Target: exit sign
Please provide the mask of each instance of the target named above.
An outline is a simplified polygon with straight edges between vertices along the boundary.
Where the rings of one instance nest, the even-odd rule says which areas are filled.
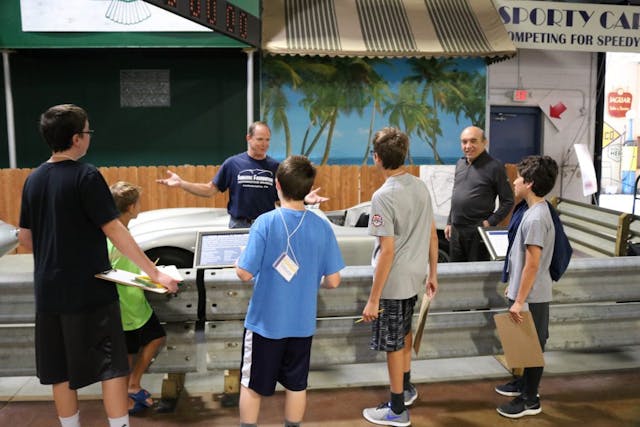
[[[512,97],[513,101],[520,102],[522,102],[527,101],[528,97],[528,91],[526,90],[518,89],[513,91],[513,95]]]

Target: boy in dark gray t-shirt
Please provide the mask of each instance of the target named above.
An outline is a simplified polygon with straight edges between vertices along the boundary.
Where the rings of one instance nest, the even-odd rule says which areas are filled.
[[[528,156],[517,165],[518,176],[514,182],[515,197],[525,199],[528,207],[517,230],[508,260],[509,282],[506,292],[509,303],[509,312],[514,322],[522,322],[521,311],[530,311],[536,328],[540,345],[543,351],[548,338],[549,304],[552,298],[550,266],[554,248],[555,229],[549,208],[544,198],[553,188],[558,172],[558,166],[550,156]],[[518,418],[528,415],[535,415],[541,412],[541,408],[538,390],[544,367],[530,367],[525,369],[516,393],[504,393],[510,384],[496,387],[497,392],[504,395],[517,396],[512,401],[497,408],[498,413],[508,418]]]

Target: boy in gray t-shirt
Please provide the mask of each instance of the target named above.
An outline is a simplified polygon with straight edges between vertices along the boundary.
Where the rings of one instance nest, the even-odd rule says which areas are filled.
[[[549,208],[544,198],[553,188],[558,172],[558,165],[550,156],[528,156],[517,165],[518,176],[514,182],[515,197],[525,199],[528,207],[517,230],[508,260],[509,282],[506,292],[509,303],[509,312],[514,322],[522,322],[521,311],[526,311],[527,304],[536,328],[540,344],[543,351],[548,338],[549,304],[552,298],[552,281],[549,269],[554,249],[555,229]],[[499,393],[516,396],[512,401],[497,408],[498,413],[506,417],[517,418],[527,415],[535,415],[541,412],[541,408],[538,390],[544,367],[530,367],[524,369],[519,392],[506,394],[500,391],[504,386],[495,388]]]
[[[374,271],[373,282],[369,298],[362,314],[365,322],[373,322],[370,349],[386,352],[390,375],[391,400],[376,407],[363,409],[363,416],[370,422],[383,425],[410,426],[409,413],[405,406],[411,405],[417,399],[417,391],[410,381],[410,373],[412,338],[411,322],[418,292],[426,291],[432,298],[437,290],[437,273],[438,244],[430,196],[425,184],[402,168],[408,151],[409,141],[407,135],[394,128],[385,128],[375,134],[373,141],[373,155],[375,165],[385,178],[385,183],[373,194],[369,227],[369,234],[377,237],[373,255]]]

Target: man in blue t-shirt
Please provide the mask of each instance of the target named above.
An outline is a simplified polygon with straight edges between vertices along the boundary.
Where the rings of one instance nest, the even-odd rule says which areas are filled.
[[[217,174],[211,181],[204,183],[196,183],[183,180],[180,176],[169,170],[169,178],[156,180],[158,183],[173,187],[177,187],[197,196],[204,197],[211,197],[219,192],[223,192],[229,189],[229,201],[226,209],[230,215],[229,228],[249,228],[256,218],[263,213],[273,210],[278,197],[274,181],[275,175],[279,162],[267,155],[271,136],[270,129],[266,123],[258,121],[250,125],[246,136],[247,144],[247,151],[233,156],[225,160]],[[328,199],[317,195],[318,188],[305,196],[305,203],[310,204],[319,203]]]

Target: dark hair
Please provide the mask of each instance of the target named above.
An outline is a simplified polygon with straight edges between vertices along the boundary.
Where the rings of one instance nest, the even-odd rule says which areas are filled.
[[[110,190],[115,202],[117,208],[120,213],[126,213],[130,206],[135,204],[139,200],[141,188],[127,182],[119,181],[110,186]]]
[[[409,140],[407,135],[403,132],[396,128],[390,127],[385,127],[374,134],[373,143],[373,150],[381,160],[383,168],[388,169],[396,169],[403,165],[405,162],[409,146]]]
[[[305,196],[310,192],[316,175],[316,169],[307,157],[299,155],[293,155],[286,158],[279,166],[276,172],[276,177],[280,185],[282,194],[285,198],[296,201],[304,200]]]
[[[42,137],[53,152],[57,152],[64,151],[71,148],[73,135],[82,132],[88,119],[88,116],[84,109],[72,104],[63,104],[51,107],[40,116],[40,122],[39,127]]]
[[[558,166],[555,160],[548,156],[527,156],[516,165],[518,173],[523,179],[524,183],[532,183],[532,190],[535,195],[539,197],[543,197],[553,189],[558,173]]]
[[[256,127],[259,126],[263,126],[267,128],[270,132],[270,129],[266,122],[262,121],[256,121],[252,123],[251,123],[248,129],[248,135],[253,136],[255,132]]]

